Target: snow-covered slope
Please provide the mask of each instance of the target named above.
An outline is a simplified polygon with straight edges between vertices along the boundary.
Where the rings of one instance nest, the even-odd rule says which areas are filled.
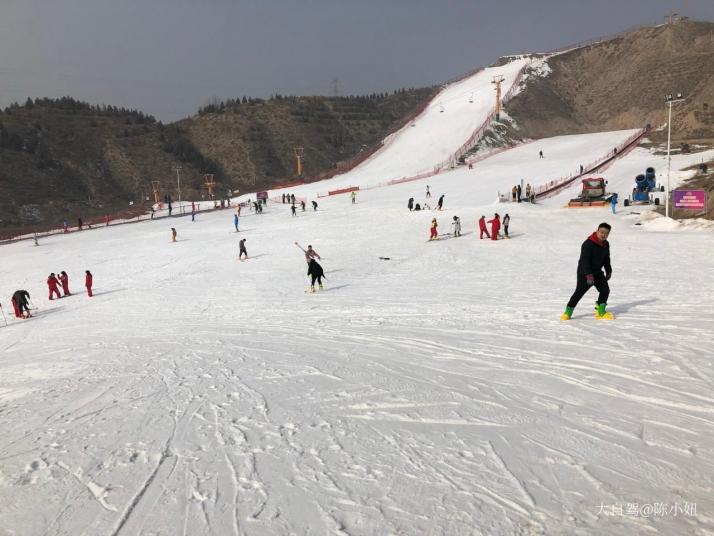
[[[711,483],[714,479],[711,308],[714,238],[711,231],[647,232],[628,211],[568,210],[555,200],[540,205],[494,203],[496,192],[519,181],[565,175],[628,132],[592,137],[544,140],[429,180],[361,191],[354,206],[345,195],[320,200],[320,209],[291,216],[287,206],[271,203],[263,216],[244,215],[241,233],[233,233],[232,211],[113,227],[4,246],[0,250],[0,294],[7,315],[9,294],[21,287],[30,291],[38,316],[0,329],[0,535],[319,534],[549,534],[706,534],[714,531]],[[609,324],[592,318],[593,292],[586,296],[569,324],[557,320],[575,284],[575,270],[581,242],[603,220],[613,223],[611,310],[619,317]],[[511,214],[511,240],[481,241],[474,229],[476,217],[496,211]],[[307,295],[306,265],[295,241],[318,250],[327,274],[326,291]],[[74,296],[47,302],[44,278],[60,270],[69,271]],[[435,216],[445,233],[454,214],[462,217],[464,237],[427,243],[429,221]],[[422,200],[428,182],[435,198],[446,193],[445,212],[408,212],[406,198]],[[623,181],[650,159],[636,150],[608,172],[611,182]],[[85,268],[95,273],[95,297],[87,298],[80,285]],[[251,260],[237,262],[237,240],[246,237]],[[674,157],[673,170],[689,164],[685,157]],[[178,228],[179,242],[170,243],[171,226]]]
[[[502,87],[504,95],[514,82],[520,70],[532,60],[516,57],[511,62],[499,67],[485,68],[464,79],[446,86],[435,96],[424,111],[414,120],[385,140],[383,147],[355,169],[329,180],[313,184],[310,189],[311,194],[318,190],[326,194],[328,189],[335,189],[348,186],[368,186],[430,171],[450,157],[466,141],[494,109],[495,95],[493,80],[494,76],[501,75],[504,79]]]

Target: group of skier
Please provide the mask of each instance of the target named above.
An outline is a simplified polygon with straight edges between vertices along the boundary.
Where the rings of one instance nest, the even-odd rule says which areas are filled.
[[[57,299],[71,295],[69,288],[69,276],[65,271],[61,271],[58,277],[52,272],[48,277],[47,282],[49,293],[49,301],[53,300],[55,295]],[[85,270],[85,286],[89,298],[93,296],[92,292],[93,276],[89,270]],[[62,286],[63,295],[60,294],[59,287]]]
[[[293,217],[297,216],[297,207],[294,201],[291,205],[291,212]],[[304,199],[301,199],[299,203],[301,208],[301,211],[304,212],[306,211],[306,204]],[[317,211],[318,205],[318,203],[314,200],[312,200],[311,203],[313,210],[313,211]]]
[[[509,234],[510,216],[506,214],[502,221],[498,213],[495,213],[493,219],[486,221],[485,216],[482,215],[478,222],[480,233],[480,238],[483,239],[484,235],[492,240],[498,240],[501,228],[503,228],[504,238],[509,239]],[[461,229],[461,219],[457,216],[453,216],[451,225],[454,227],[453,237],[458,237],[462,236]],[[436,218],[433,218],[430,227],[430,234],[429,241],[434,240],[438,238],[438,222]],[[491,224],[491,233],[488,232],[487,223]]]
[[[71,295],[69,287],[69,276],[64,270],[57,275],[51,272],[46,281],[48,288],[50,301]],[[22,289],[14,292],[11,299],[15,317],[26,319],[32,317],[30,306],[30,293],[26,290]],[[89,297],[93,296],[92,292],[93,276],[89,270],[85,270],[85,286]],[[59,292],[61,287],[62,293]]]
[[[510,218],[509,214],[506,213],[502,221],[498,213],[494,213],[493,219],[486,221],[485,216],[482,215],[478,222],[480,233],[480,239],[483,239],[484,235],[492,240],[497,240],[499,237],[499,233],[502,227],[503,228],[505,240],[510,238],[509,233]],[[489,234],[487,223],[491,224],[491,233]]]

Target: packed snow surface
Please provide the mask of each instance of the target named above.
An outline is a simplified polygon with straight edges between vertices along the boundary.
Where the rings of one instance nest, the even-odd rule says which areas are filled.
[[[6,316],[12,291],[27,288],[37,309],[31,320],[8,319],[0,337],[0,535],[18,535],[441,534],[445,535],[582,534],[711,534],[714,530],[714,372],[711,347],[714,246],[712,228],[649,229],[648,208],[564,209],[577,187],[537,205],[493,203],[496,193],[523,179],[534,184],[572,172],[580,163],[604,154],[631,132],[547,139],[432,179],[360,192],[354,206],[347,195],[319,199],[319,209],[291,215],[287,205],[270,203],[263,215],[244,214],[236,234],[231,210],[103,228],[0,247],[0,293]],[[609,309],[618,317],[612,323],[594,320],[595,290],[586,295],[569,323],[558,319],[574,287],[580,244],[603,221],[610,221],[613,270]],[[664,160],[638,148],[604,174],[622,199],[646,166],[664,169]],[[294,242],[317,249],[327,274],[326,290],[308,294],[305,258]],[[510,240],[480,240],[474,221],[497,212],[511,214]],[[48,302],[45,277],[61,270],[69,272],[72,296]],[[428,243],[428,227],[434,216],[445,234],[454,215],[461,216],[464,236]],[[445,193],[445,211],[408,212],[407,198],[423,203],[426,183],[432,190],[431,206]],[[673,157],[674,181],[682,178],[677,170],[698,162],[702,155]],[[95,296],[88,299],[82,289],[84,269],[94,272]],[[236,260],[238,239],[247,238],[249,261]],[[178,230],[178,243],[170,242],[170,226]]]

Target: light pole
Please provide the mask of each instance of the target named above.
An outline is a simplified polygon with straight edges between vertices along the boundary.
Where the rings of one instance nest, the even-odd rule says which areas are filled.
[[[178,197],[180,209],[182,215],[184,213],[183,206],[181,202],[181,195],[180,176],[180,172],[182,168],[182,166],[178,164],[174,164],[174,170],[176,171],[177,177]]]
[[[671,161],[670,148],[671,150],[671,132],[672,110],[672,104],[685,100],[681,93],[677,93],[676,97],[671,94],[665,95],[665,104],[669,107],[668,116],[668,131],[667,154],[668,167],[667,172],[667,180],[665,204],[666,217],[669,217],[670,193],[670,183]]]

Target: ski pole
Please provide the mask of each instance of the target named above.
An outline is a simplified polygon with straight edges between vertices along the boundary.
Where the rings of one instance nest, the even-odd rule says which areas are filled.
[[[5,316],[4,311],[1,304],[0,305],[0,311],[2,314],[4,321],[6,327],[8,326],[7,321]]]

